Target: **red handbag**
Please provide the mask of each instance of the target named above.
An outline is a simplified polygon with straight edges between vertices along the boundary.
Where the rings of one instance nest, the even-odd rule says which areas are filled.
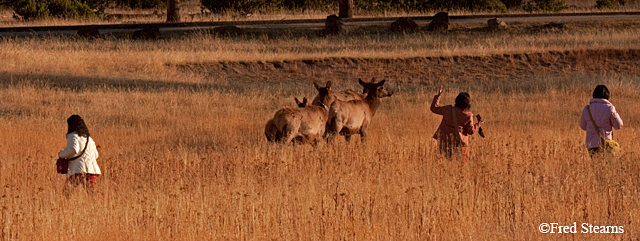
[[[83,155],[86,150],[87,147],[89,142],[89,137],[87,137],[87,141],[84,148],[81,153],[77,156],[70,159],[60,158],[57,159],[56,164],[57,173],[62,174],[67,174],[68,170],[68,162],[76,159]]]
[[[68,160],[64,158],[58,158],[56,163],[57,173],[63,174],[67,174],[68,170]]]

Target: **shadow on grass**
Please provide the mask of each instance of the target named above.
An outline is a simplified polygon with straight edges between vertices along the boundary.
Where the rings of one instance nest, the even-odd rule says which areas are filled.
[[[190,83],[153,80],[118,78],[86,77],[82,76],[39,74],[20,74],[4,72],[0,72],[0,88],[31,87],[78,92],[103,90],[110,91],[155,92],[189,92],[193,93],[206,92],[212,92],[238,94],[255,94],[256,92],[269,93],[273,96],[300,96],[306,93],[310,95],[315,93],[312,83],[307,80],[284,80],[276,83],[265,81],[261,79],[249,80],[224,79],[218,82],[204,83]]]
[[[8,88],[22,86],[30,86],[42,88],[58,89],[69,91],[105,90],[142,91],[152,92],[157,91],[177,91],[175,90],[198,92],[216,90],[223,90],[231,88],[230,86],[211,83],[187,83],[163,81],[119,78],[108,78],[62,75],[38,74],[20,74],[4,72],[0,72],[0,88]]]

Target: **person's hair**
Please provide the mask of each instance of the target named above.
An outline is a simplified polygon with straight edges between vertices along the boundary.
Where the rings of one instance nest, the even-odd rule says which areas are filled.
[[[470,109],[471,105],[470,95],[466,92],[462,92],[460,93],[459,93],[455,100],[455,107],[459,108],[463,110],[467,110]]]
[[[607,101],[610,97],[610,93],[608,89],[605,85],[597,85],[595,89],[592,96],[594,97],[592,98],[598,98],[607,99]]]
[[[88,137],[90,136],[89,131],[83,119],[78,115],[71,115],[67,120],[68,126],[68,130],[67,134],[74,132],[81,136]]]

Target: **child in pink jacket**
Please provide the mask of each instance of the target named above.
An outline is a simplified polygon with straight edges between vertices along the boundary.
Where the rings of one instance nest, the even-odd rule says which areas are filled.
[[[623,126],[623,122],[620,117],[615,108],[608,100],[610,97],[610,93],[608,89],[605,85],[598,85],[593,92],[593,97],[590,101],[589,104],[592,116],[603,138],[611,140],[612,138],[612,133],[613,129],[618,130]],[[602,144],[600,138],[593,125],[588,111],[586,106],[585,106],[582,113],[580,121],[580,127],[587,132],[585,142],[590,155],[592,157],[597,153],[603,153]]]
[[[468,136],[474,134],[480,127],[484,120],[479,120],[479,123],[473,124],[473,114],[470,110],[470,97],[468,93],[462,92],[456,97],[455,106],[450,105],[442,106],[439,105],[440,97],[444,87],[441,86],[438,94],[434,96],[430,109],[433,113],[444,116],[436,132],[433,137],[438,141],[440,153],[441,153],[448,157],[452,156],[455,150],[459,149],[462,155],[466,159],[468,156]],[[453,119],[453,110],[455,110],[458,129],[455,128],[456,124]]]

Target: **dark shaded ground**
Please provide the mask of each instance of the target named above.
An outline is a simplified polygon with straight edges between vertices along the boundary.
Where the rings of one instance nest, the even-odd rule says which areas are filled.
[[[446,82],[472,82],[517,81],[529,79],[536,76],[603,75],[624,75],[633,76],[640,75],[640,50],[632,49],[623,50],[613,49],[604,49],[600,50],[581,50],[571,51],[494,55],[481,57],[471,56],[439,57],[425,57],[402,59],[370,59],[336,58],[312,60],[261,62],[226,62],[185,64],[177,66],[181,70],[205,75],[213,79],[225,79],[229,81],[278,83],[295,82],[307,82],[314,81],[323,82],[327,80],[340,81],[352,81],[359,78],[368,79],[374,77],[379,79],[386,78],[400,83],[415,84],[430,84]]]
[[[217,90],[222,89],[221,85],[215,84],[204,84],[158,81],[143,80],[137,79],[125,79],[105,78],[65,75],[35,74],[19,74],[4,72],[0,72],[0,88],[9,88],[20,85],[42,87],[74,91],[79,91],[103,89],[110,89],[136,91],[172,91],[176,90],[195,91]]]
[[[250,92],[257,89],[270,89],[276,91],[284,91],[278,86],[287,85],[286,91],[294,91],[298,88],[308,88],[312,82],[323,83],[330,80],[336,83],[342,82],[348,85],[355,85],[357,78],[368,80],[372,78],[390,80],[394,83],[408,86],[435,85],[443,83],[477,84],[486,85],[497,82],[523,84],[537,77],[560,77],[581,75],[630,76],[640,76],[640,50],[636,49],[620,50],[612,49],[555,52],[512,54],[486,56],[426,57],[402,59],[370,59],[338,58],[292,61],[252,62],[226,62],[183,64],[172,67],[185,72],[201,75],[210,80],[203,83],[189,83],[135,79],[104,78],[64,75],[30,74],[19,74],[0,72],[0,88],[9,88],[22,85],[77,91],[104,89],[113,89],[135,91],[182,91],[195,92],[208,91],[231,92]]]

